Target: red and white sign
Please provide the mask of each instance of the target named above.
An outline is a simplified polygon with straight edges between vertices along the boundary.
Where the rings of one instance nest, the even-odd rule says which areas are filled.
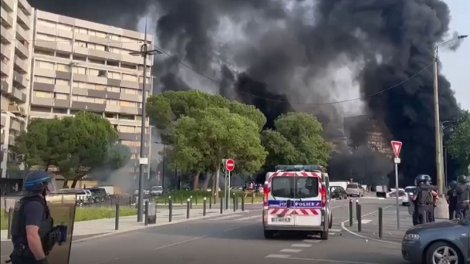
[[[391,141],[392,148],[395,156],[397,158],[399,158],[402,147],[402,142],[400,141]]]
[[[273,208],[268,211],[270,215],[285,216],[295,215],[304,216],[316,216],[320,214],[321,213],[319,209],[303,208],[305,209],[295,209],[277,208]]]
[[[235,161],[231,159],[227,159],[229,160],[226,160],[226,167],[227,171],[231,172],[232,171],[235,169]]]

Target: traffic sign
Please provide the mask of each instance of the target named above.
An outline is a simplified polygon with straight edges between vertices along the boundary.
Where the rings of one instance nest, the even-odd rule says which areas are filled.
[[[235,161],[231,159],[227,159],[226,162],[226,167],[227,171],[231,172],[232,171],[234,170],[235,166]]]
[[[398,141],[391,141],[392,148],[395,156],[397,158],[399,158],[402,146],[402,142]]]
[[[394,158],[394,163],[399,164],[401,163],[401,159],[397,157]]]

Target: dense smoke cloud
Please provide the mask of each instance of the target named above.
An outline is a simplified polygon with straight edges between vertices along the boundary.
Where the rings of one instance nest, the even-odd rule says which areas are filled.
[[[324,124],[329,137],[336,135],[342,126],[342,118],[345,113],[357,112],[359,105],[348,102],[330,105],[324,103],[352,98],[362,95],[366,97],[363,111],[377,119],[382,120],[395,139],[404,141],[402,171],[410,179],[419,173],[428,173],[434,176],[434,138],[432,72],[432,47],[446,36],[450,17],[447,5],[441,0],[370,0],[366,1],[334,0],[299,1],[291,0],[171,0],[107,1],[64,1],[40,0],[33,3],[36,7],[68,15],[135,29],[139,18],[148,15],[154,19],[158,46],[174,55],[167,57],[157,57],[157,91],[199,89],[219,92],[228,97],[257,105],[268,117],[270,126],[275,117],[285,111],[296,110],[316,113]],[[458,108],[449,83],[444,77],[440,75],[441,120],[453,119],[458,113]],[[186,61],[198,74],[181,66],[180,61]],[[410,80],[392,89],[388,88],[410,78]]]

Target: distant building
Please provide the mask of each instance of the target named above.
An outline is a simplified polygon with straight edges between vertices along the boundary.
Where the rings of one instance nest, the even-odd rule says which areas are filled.
[[[132,153],[129,176],[138,176],[139,167],[141,122],[143,69],[143,58],[139,56],[131,56],[130,52],[140,51],[141,46],[144,42],[144,34],[138,32],[33,9],[25,0],[2,0],[1,10],[2,62],[1,68],[2,76],[1,82],[2,98],[2,153],[8,153],[9,146],[13,145],[15,136],[25,128],[31,118],[49,118],[71,116],[80,111],[93,112],[108,119],[118,131],[122,143],[130,147]],[[147,61],[147,73],[146,88],[149,95],[152,91],[153,78],[151,71],[154,58],[150,57]],[[2,155],[2,177],[6,176],[7,163],[13,158]],[[145,139],[149,139],[149,120],[146,119]],[[147,43],[152,46],[153,36],[148,34]],[[149,145],[146,141],[144,153],[149,153]],[[144,174],[148,173],[145,165]]]

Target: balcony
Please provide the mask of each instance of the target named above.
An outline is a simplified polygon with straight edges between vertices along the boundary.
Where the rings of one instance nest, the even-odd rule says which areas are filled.
[[[27,59],[29,54],[27,47],[19,41],[17,40],[15,44],[16,55],[22,59]]]
[[[41,40],[35,40],[34,44],[35,46],[35,47],[43,49],[50,51],[53,51],[56,47],[56,46],[55,42],[51,41]]]
[[[21,73],[14,72],[13,75],[13,81],[23,88],[27,88],[28,86],[28,80],[24,74],[19,74]]]
[[[9,47],[5,45],[1,45],[0,49],[1,53],[1,55],[9,59],[10,59],[11,55],[10,53],[11,51]],[[3,67],[3,64],[2,65]]]
[[[1,28],[1,33],[0,31],[1,39],[2,44],[11,44],[11,40],[13,39],[12,35],[7,28],[4,27],[2,23]]]
[[[26,14],[25,15],[21,9],[18,9],[17,15],[18,19],[17,22],[19,23],[25,28],[29,30],[30,28],[31,19]]]
[[[13,103],[8,106],[8,111],[14,114],[18,114],[25,117],[26,113],[23,107],[19,106],[15,103]]]
[[[22,6],[22,10],[24,11],[27,16],[28,14],[28,16],[32,14],[32,8],[26,0],[18,0],[19,5]]]
[[[17,36],[18,36],[20,40],[28,40],[33,38],[28,35],[29,30],[28,32],[20,26],[19,25],[16,29]]]
[[[27,73],[27,69],[28,70],[26,61],[15,55],[15,57],[14,62],[16,66],[17,66],[21,73]]]
[[[1,3],[3,8],[10,12],[13,10],[14,5],[13,0],[2,0]]]
[[[52,107],[54,104],[54,99],[52,98],[45,98],[33,96],[31,104],[34,105],[43,106]]]
[[[9,140],[8,145],[11,146],[15,145],[15,139],[14,135],[9,135]]]
[[[26,94],[21,90],[16,87],[13,87],[13,94],[12,92],[13,99],[22,103],[25,103],[26,101]]]
[[[1,9],[1,13],[2,25],[7,25],[8,27],[12,27],[13,23],[13,19],[11,15],[6,11],[3,9]]]
[[[8,64],[2,61],[1,60],[0,67],[0,71],[2,76],[8,76]],[[3,81],[2,82],[3,84]]]

